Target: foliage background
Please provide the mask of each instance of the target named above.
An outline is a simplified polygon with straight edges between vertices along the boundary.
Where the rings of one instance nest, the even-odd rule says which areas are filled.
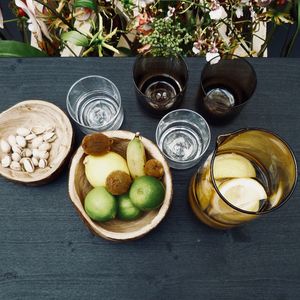
[[[283,56],[282,45],[289,39],[290,39],[293,34],[296,30],[297,24],[287,25],[278,26],[272,39],[269,44],[268,49],[268,57],[278,57]],[[7,39],[11,40],[12,39],[22,41],[22,36],[15,22],[7,23],[4,30],[0,30],[0,39]],[[1,3],[2,11],[4,19],[12,19],[16,17],[8,8],[7,2],[10,1],[6,0]],[[300,37],[298,37],[292,50],[289,56],[292,57],[300,57]]]

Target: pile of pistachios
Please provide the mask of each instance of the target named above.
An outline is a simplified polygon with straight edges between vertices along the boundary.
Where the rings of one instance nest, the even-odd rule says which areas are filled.
[[[37,127],[30,128],[21,127],[16,130],[16,135],[9,135],[7,138],[0,141],[0,145],[1,151],[5,154],[1,160],[2,167],[11,169],[15,171],[23,171],[29,173],[33,173],[38,168],[43,169],[47,167],[51,148],[51,143],[54,142],[57,137],[54,127]]]

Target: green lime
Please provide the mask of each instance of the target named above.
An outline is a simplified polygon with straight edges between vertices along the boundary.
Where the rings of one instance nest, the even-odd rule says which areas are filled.
[[[133,205],[144,211],[148,211],[156,208],[160,206],[164,199],[165,193],[165,189],[161,181],[151,176],[142,176],[137,178],[136,178],[131,186],[129,193],[129,196]]]
[[[104,187],[97,187],[93,189],[86,195],[84,203],[85,210],[88,215],[92,219],[96,221],[107,221],[115,218],[117,211],[117,203],[115,197],[110,194]]]
[[[141,213],[141,212],[138,208],[133,205],[130,199],[128,194],[125,194],[118,197],[118,218],[122,220],[133,220],[139,217]]]

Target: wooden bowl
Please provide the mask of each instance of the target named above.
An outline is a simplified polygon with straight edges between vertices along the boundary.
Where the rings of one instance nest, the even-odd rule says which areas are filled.
[[[84,209],[84,199],[86,195],[92,188],[85,176],[85,169],[83,163],[85,156],[83,149],[79,147],[72,160],[69,178],[69,194],[72,201],[80,216],[93,233],[96,235],[112,241],[123,241],[135,239],[142,237],[156,227],[164,218],[170,206],[172,198],[172,177],[167,163],[160,151],[151,141],[143,137],[142,136],[142,141],[146,150],[147,159],[154,158],[160,161],[163,165],[165,174],[162,180],[166,189],[165,197],[162,205],[157,209],[143,214],[139,219],[131,221],[124,221],[116,219],[106,222],[95,222],[87,215]],[[128,143],[135,135],[134,133],[126,131],[108,131],[103,133],[114,140],[112,151],[116,152],[126,158],[126,150]]]
[[[31,185],[40,185],[46,183],[55,178],[55,177],[65,161],[71,150],[73,139],[73,128],[68,118],[64,112],[54,104],[45,101],[37,100],[28,100],[17,104],[0,114],[0,139],[7,139],[10,134],[16,135],[17,128],[24,127],[29,129],[36,126],[41,126],[46,128],[49,126],[54,126],[57,137],[55,141],[51,143],[50,155],[48,161],[48,166],[44,169],[37,168],[33,173],[29,173],[21,171],[15,171],[9,168],[4,168],[0,163],[0,174],[10,180]],[[1,157],[4,155],[1,151]]]

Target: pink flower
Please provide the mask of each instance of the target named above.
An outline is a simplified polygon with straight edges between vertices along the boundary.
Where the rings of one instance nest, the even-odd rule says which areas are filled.
[[[196,53],[196,55],[200,53],[200,51],[202,43],[199,39],[198,41],[194,42],[192,50],[195,55]]]
[[[211,11],[209,13],[210,18],[213,20],[218,20],[227,16],[227,14],[224,8],[220,5],[219,1],[215,0],[212,3],[211,7]]]
[[[152,22],[152,17],[151,19],[145,11],[143,14],[139,14],[136,18],[137,23],[136,27],[138,32],[144,34],[145,34],[149,33],[152,29],[152,27],[148,24]]]
[[[209,62],[211,63],[209,64],[214,64],[218,63],[221,58],[219,53],[218,52],[218,48],[217,48],[215,43],[214,42],[212,46],[209,51],[209,52],[206,53],[206,61]]]

